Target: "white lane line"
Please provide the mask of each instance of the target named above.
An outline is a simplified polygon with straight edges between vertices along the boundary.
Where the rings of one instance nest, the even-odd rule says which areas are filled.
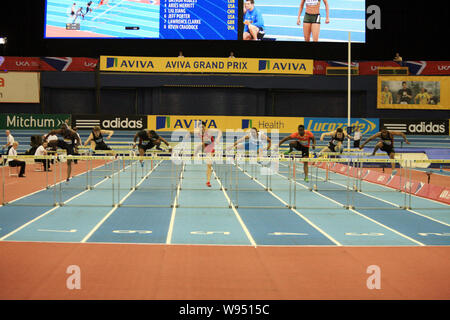
[[[114,9],[118,6],[122,4],[125,0],[121,0],[120,2],[108,9],[98,15],[91,20],[94,21],[103,15],[110,11]]]
[[[53,208],[45,212],[39,216],[34,219],[33,219],[16,229],[12,231],[4,236],[0,238],[0,241],[2,241],[12,235],[26,227],[32,223],[36,221],[50,213],[59,208],[59,205],[58,205]]]
[[[137,189],[135,187],[134,189],[129,191],[119,202],[119,204],[114,205],[114,206],[97,224],[81,241],[81,243],[85,243],[100,227],[112,214],[112,213],[116,211],[119,206]],[[153,166],[155,167],[147,173],[136,186],[137,187],[141,185],[145,180],[162,162],[161,160],[157,165]],[[128,167],[132,165],[127,166]]]
[[[37,229],[37,231],[44,232],[49,232],[66,233],[72,233],[77,232],[77,229],[63,230],[47,229]]]
[[[348,209],[351,211],[356,214],[360,215],[361,217],[365,218],[370,221],[381,226],[386,229],[403,237],[421,246],[425,246],[426,245],[408,236],[403,234],[398,231],[387,226],[353,209]],[[328,197],[314,190],[312,190],[312,192],[322,197],[343,207],[344,207],[344,205],[335,200]],[[310,189],[297,181],[295,183],[305,188],[306,189]],[[287,179],[288,178],[282,175],[278,174],[276,174],[283,178]],[[321,178],[313,174],[311,175],[316,177]]]
[[[321,233],[331,241],[337,245],[342,247],[342,244],[328,234],[323,230],[320,228],[310,220],[301,214],[300,212],[293,208],[290,208],[291,212],[292,211]],[[269,193],[278,200],[285,205],[288,206],[288,203],[286,202],[274,193],[272,191],[268,190]],[[251,176],[241,168],[237,166],[240,170],[254,181],[262,186],[263,188],[268,189],[267,187],[257,180],[253,180]]]
[[[216,174],[215,170],[213,170],[214,176],[216,177],[219,184],[229,204],[230,203],[231,204],[231,208],[245,233],[252,246],[256,248],[257,246],[256,242],[242,219],[239,213],[236,209],[234,205],[228,195],[219,178]]]
[[[423,217],[446,226],[450,226],[450,224],[447,223],[428,216],[424,214],[415,211],[411,209],[405,209],[408,211],[412,213]],[[389,201],[366,193],[361,191],[358,192],[374,199],[384,202],[398,208],[402,207],[401,206]],[[391,189],[387,187],[382,185],[375,184],[371,182],[367,181],[363,181],[378,186],[379,186],[388,190]],[[338,185],[345,187],[347,187],[346,186],[336,182],[329,180],[329,182]],[[313,175],[319,178],[323,180],[323,178],[319,176]],[[424,200],[429,200],[427,199],[426,199],[418,198]]]
[[[8,202],[6,203],[8,204],[13,203],[17,201],[27,197],[35,194],[42,191],[48,190],[47,187],[31,193],[25,195],[15,199]],[[48,187],[55,187],[59,184],[65,182],[65,179],[64,179],[54,184],[50,184]],[[82,172],[76,175],[72,176],[72,179],[76,177],[80,176],[87,173],[87,170],[86,172]],[[105,164],[103,164],[91,169],[92,170],[98,169],[99,168],[105,166]],[[2,204],[0,207],[1,207],[4,205]]]
[[[175,197],[173,204],[170,222],[168,231],[166,239],[166,244],[171,244],[173,232],[174,223],[175,219],[176,211],[178,205],[178,201],[177,200],[179,196],[182,183],[183,179],[183,175],[185,168],[185,164],[183,161],[183,166],[181,170],[180,175],[179,181],[176,192]]]
[[[31,220],[23,225],[0,238],[0,241],[2,241],[10,236],[14,234],[36,221],[47,215],[57,209],[61,207],[59,203],[58,205],[57,205],[53,208],[45,212],[39,216]],[[87,189],[65,201],[64,204],[65,204],[80,196],[89,191],[91,189]],[[110,178],[105,178],[99,182],[93,187],[95,187],[104,182],[108,180]],[[62,183],[64,182],[59,182]]]

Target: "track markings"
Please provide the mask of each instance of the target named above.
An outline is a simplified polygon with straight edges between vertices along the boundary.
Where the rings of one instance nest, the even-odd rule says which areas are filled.
[[[236,208],[232,202],[221,182],[220,178],[217,176],[215,170],[213,169],[212,171],[218,182],[221,188],[237,219],[243,229],[245,234],[252,245],[256,248],[257,246],[256,242],[245,224]]]
[[[102,220],[100,220],[97,224],[81,241],[81,243],[85,243],[100,227],[117,209],[136,189],[137,191],[137,187],[141,185],[145,180],[162,162],[161,160],[153,169],[152,169],[144,176],[142,178],[138,184],[137,183],[136,188],[134,188],[127,193],[119,202],[119,204],[117,204],[104,216]],[[125,168],[131,167],[131,163],[130,165]]]
[[[290,208],[290,210],[300,217],[310,225],[317,230],[331,241],[337,245],[342,247],[342,244],[325,232],[325,231],[320,228],[310,220],[301,214],[300,212],[293,208]],[[260,185],[265,189],[269,189],[267,187],[257,180],[255,180],[246,172],[241,168],[238,166],[236,167],[251,179]],[[286,202],[277,195],[271,191],[270,190],[266,191],[286,206],[288,206],[288,203]]]
[[[368,220],[392,232],[417,244],[421,246],[425,246],[426,245],[408,236],[403,234],[398,231],[387,226],[353,209],[348,210]],[[312,190],[312,192],[328,200],[340,205],[343,207],[345,206],[341,203],[324,195],[319,192]],[[307,189],[308,189],[306,186],[296,181],[295,182],[295,183]],[[284,175],[277,174],[285,179],[289,179],[288,178],[283,176]],[[334,183],[337,184],[339,183]]]
[[[180,173],[180,177],[179,181],[175,195],[174,201],[172,205],[172,210],[171,217],[169,225],[169,227],[166,239],[166,244],[171,244],[175,219],[176,211],[178,204],[178,202],[177,202],[180,192],[183,179],[183,175],[185,168],[185,164],[183,161],[183,166]]]

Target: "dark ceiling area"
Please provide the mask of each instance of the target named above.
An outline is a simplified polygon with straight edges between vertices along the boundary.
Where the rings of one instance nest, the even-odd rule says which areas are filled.
[[[101,55],[164,56],[177,56],[181,49],[186,57],[227,57],[230,51],[234,51],[237,57],[301,58],[323,60],[347,60],[347,43],[318,43],[263,41],[250,42],[246,41],[170,40],[136,39],[131,40],[123,39],[88,40],[84,39],[44,39],[45,0],[24,0],[19,2],[13,1],[3,1],[0,16],[0,37],[8,37],[7,47],[2,48],[1,55],[18,56],[70,56],[97,57]],[[366,28],[366,44],[352,44],[352,60],[391,60],[397,51],[405,60],[448,60],[450,55],[445,42],[448,37],[448,26],[450,7],[450,1],[439,1],[430,8],[422,1],[384,1],[366,0],[366,8],[372,5],[378,5],[381,10],[381,29],[370,30]]]

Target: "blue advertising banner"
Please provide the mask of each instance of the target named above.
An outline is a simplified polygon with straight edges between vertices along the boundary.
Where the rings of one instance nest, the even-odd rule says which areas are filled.
[[[160,0],[160,39],[180,39],[203,40],[237,40],[238,23],[238,4],[236,0],[216,0],[212,1],[204,0]]]
[[[348,118],[317,118],[305,117],[304,120],[305,129],[310,131],[317,135],[327,132],[333,131],[340,127],[342,127],[345,131],[347,128]],[[360,130],[363,135],[373,135],[379,131],[379,118],[351,118],[350,125],[351,123],[351,133],[358,126]]]

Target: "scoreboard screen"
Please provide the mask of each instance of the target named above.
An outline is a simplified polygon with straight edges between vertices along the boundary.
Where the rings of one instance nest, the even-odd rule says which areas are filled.
[[[238,40],[238,0],[94,0],[46,0],[45,38],[95,38],[166,39],[177,40],[181,39],[196,40]]]

